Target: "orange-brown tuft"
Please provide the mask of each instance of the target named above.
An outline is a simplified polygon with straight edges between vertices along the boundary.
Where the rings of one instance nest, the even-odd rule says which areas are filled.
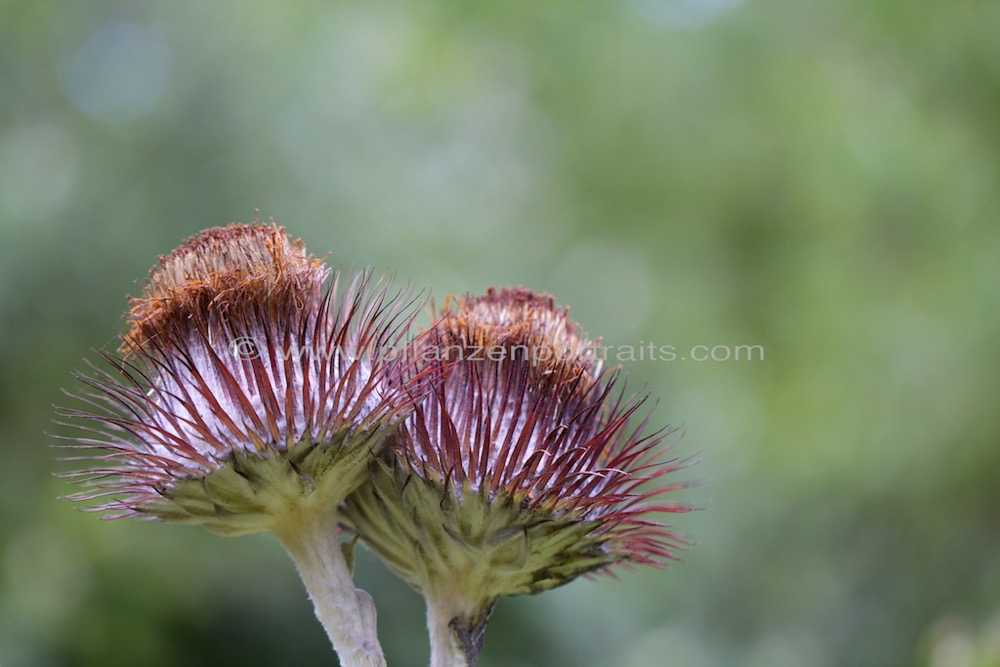
[[[192,317],[201,317],[213,310],[224,312],[230,309],[255,305],[267,308],[276,304],[282,311],[290,305],[300,308],[309,307],[319,296],[328,271],[319,259],[307,253],[301,240],[292,240],[276,225],[250,225],[234,223],[227,226],[207,229],[192,237],[168,255],[160,256],[158,264],[151,271],[141,296],[131,298],[127,320],[131,326],[124,339],[121,351],[125,355],[152,339],[172,323],[182,323]]]
[[[448,296],[438,325],[445,356],[451,360],[463,353],[476,355],[485,359],[507,358],[526,361],[535,373],[560,377],[563,382],[574,383],[582,379],[585,386],[599,374],[601,365],[597,357],[595,345],[568,316],[568,309],[557,307],[552,296],[522,287],[505,287],[500,289],[490,288],[482,295],[465,294],[457,297]]]

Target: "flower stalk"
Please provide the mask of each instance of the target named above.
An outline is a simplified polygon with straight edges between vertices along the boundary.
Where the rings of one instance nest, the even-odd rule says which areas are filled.
[[[468,613],[468,609],[474,608],[473,604],[463,603],[453,597],[428,592],[425,596],[427,609],[427,624],[430,642],[431,658],[430,663],[431,667],[475,667],[484,641],[486,627],[495,602],[488,604],[485,610],[479,614]]]
[[[354,587],[350,570],[337,537],[336,517],[334,511],[305,516],[299,521],[287,524],[274,531],[296,565],[303,583],[314,606],[315,614],[325,630],[344,667],[386,667],[385,659],[377,637],[375,607],[368,593]]]

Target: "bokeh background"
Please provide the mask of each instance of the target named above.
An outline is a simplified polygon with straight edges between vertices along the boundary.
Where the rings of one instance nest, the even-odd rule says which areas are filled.
[[[196,528],[137,522],[102,522],[58,497],[72,489],[54,477],[52,407],[95,348],[113,347],[126,301],[157,257],[203,227],[270,216],[336,264],[389,270],[436,295],[518,283],[554,293],[590,333],[613,345],[763,345],[764,360],[624,362],[633,387],[647,386],[659,397],[655,421],[685,426],[676,452],[704,459],[683,475],[708,483],[677,495],[709,509],[673,519],[697,544],[666,571],[637,570],[501,603],[487,638],[481,666],[983,667],[1000,665],[1000,76],[1000,3],[909,0],[621,0],[597,2],[168,2],[6,0],[0,3],[0,665],[7,667],[335,664],[288,557],[267,536],[223,539]],[[371,556],[361,553],[357,579],[375,597],[390,665],[427,664],[421,601]]]

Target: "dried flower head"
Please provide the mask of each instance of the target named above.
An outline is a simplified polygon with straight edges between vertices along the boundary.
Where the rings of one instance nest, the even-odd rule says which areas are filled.
[[[686,511],[687,505],[662,500],[662,495],[685,484],[656,484],[657,480],[680,466],[680,461],[662,459],[665,430],[647,435],[644,420],[632,423],[643,397],[628,398],[616,386],[617,374],[602,373],[593,345],[549,296],[518,288],[488,291],[484,296],[462,296],[443,313],[427,338],[420,357],[449,364],[432,394],[420,402],[394,439],[392,453],[372,464],[371,478],[347,499],[342,514],[345,520],[386,563],[427,598],[434,664],[473,664],[479,651],[489,614],[500,596],[541,592],[585,574],[628,563],[665,564],[683,540],[653,518],[653,513]]]
[[[388,360],[381,351],[400,341],[412,317],[412,308],[384,283],[374,285],[368,272],[357,277],[343,290],[336,272],[328,291],[322,287],[331,271],[277,226],[237,224],[203,231],[158,261],[140,297],[132,298],[128,333],[122,338],[121,359],[106,355],[111,368],[80,376],[90,389],[80,395],[90,408],[61,412],[71,424],[84,431],[74,446],[93,449],[96,465],[77,473],[88,487],[74,499],[110,498],[96,508],[111,517],[135,515],[202,524],[218,533],[237,534],[262,530],[287,531],[297,516],[334,507],[364,479],[369,459],[401,416],[411,408],[415,379],[404,354]]]

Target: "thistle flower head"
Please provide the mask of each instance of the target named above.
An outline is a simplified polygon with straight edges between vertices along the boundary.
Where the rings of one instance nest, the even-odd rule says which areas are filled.
[[[655,484],[661,477],[679,467],[679,461],[662,459],[664,431],[647,434],[645,421],[632,419],[645,400],[617,389],[617,373],[602,373],[592,343],[549,297],[519,287],[460,297],[442,314],[425,345],[438,348],[449,365],[433,393],[421,401],[395,437],[392,453],[374,466],[370,480],[347,499],[343,515],[362,539],[408,582],[454,614],[453,628],[464,628],[473,643],[495,601],[503,595],[541,592],[587,573],[626,563],[665,564],[683,540],[654,519],[653,513],[685,511],[688,506],[663,500],[663,494],[684,484]],[[425,349],[421,358],[436,358]]]
[[[344,287],[336,271],[329,289],[322,289],[330,270],[276,226],[232,225],[202,232],[159,261],[140,297],[132,298],[128,333],[122,338],[122,359],[104,355],[110,367],[80,377],[89,388],[79,395],[89,408],[61,412],[81,433],[70,446],[91,449],[96,464],[76,473],[88,487],[74,499],[111,498],[95,508],[113,517],[132,514],[203,524],[218,532],[233,534],[273,529],[312,508],[335,507],[364,477],[369,456],[380,448],[390,429],[411,406],[416,379],[405,354],[388,359],[381,352],[401,339],[413,314],[405,299],[384,283],[373,284],[370,273],[362,273]]]

